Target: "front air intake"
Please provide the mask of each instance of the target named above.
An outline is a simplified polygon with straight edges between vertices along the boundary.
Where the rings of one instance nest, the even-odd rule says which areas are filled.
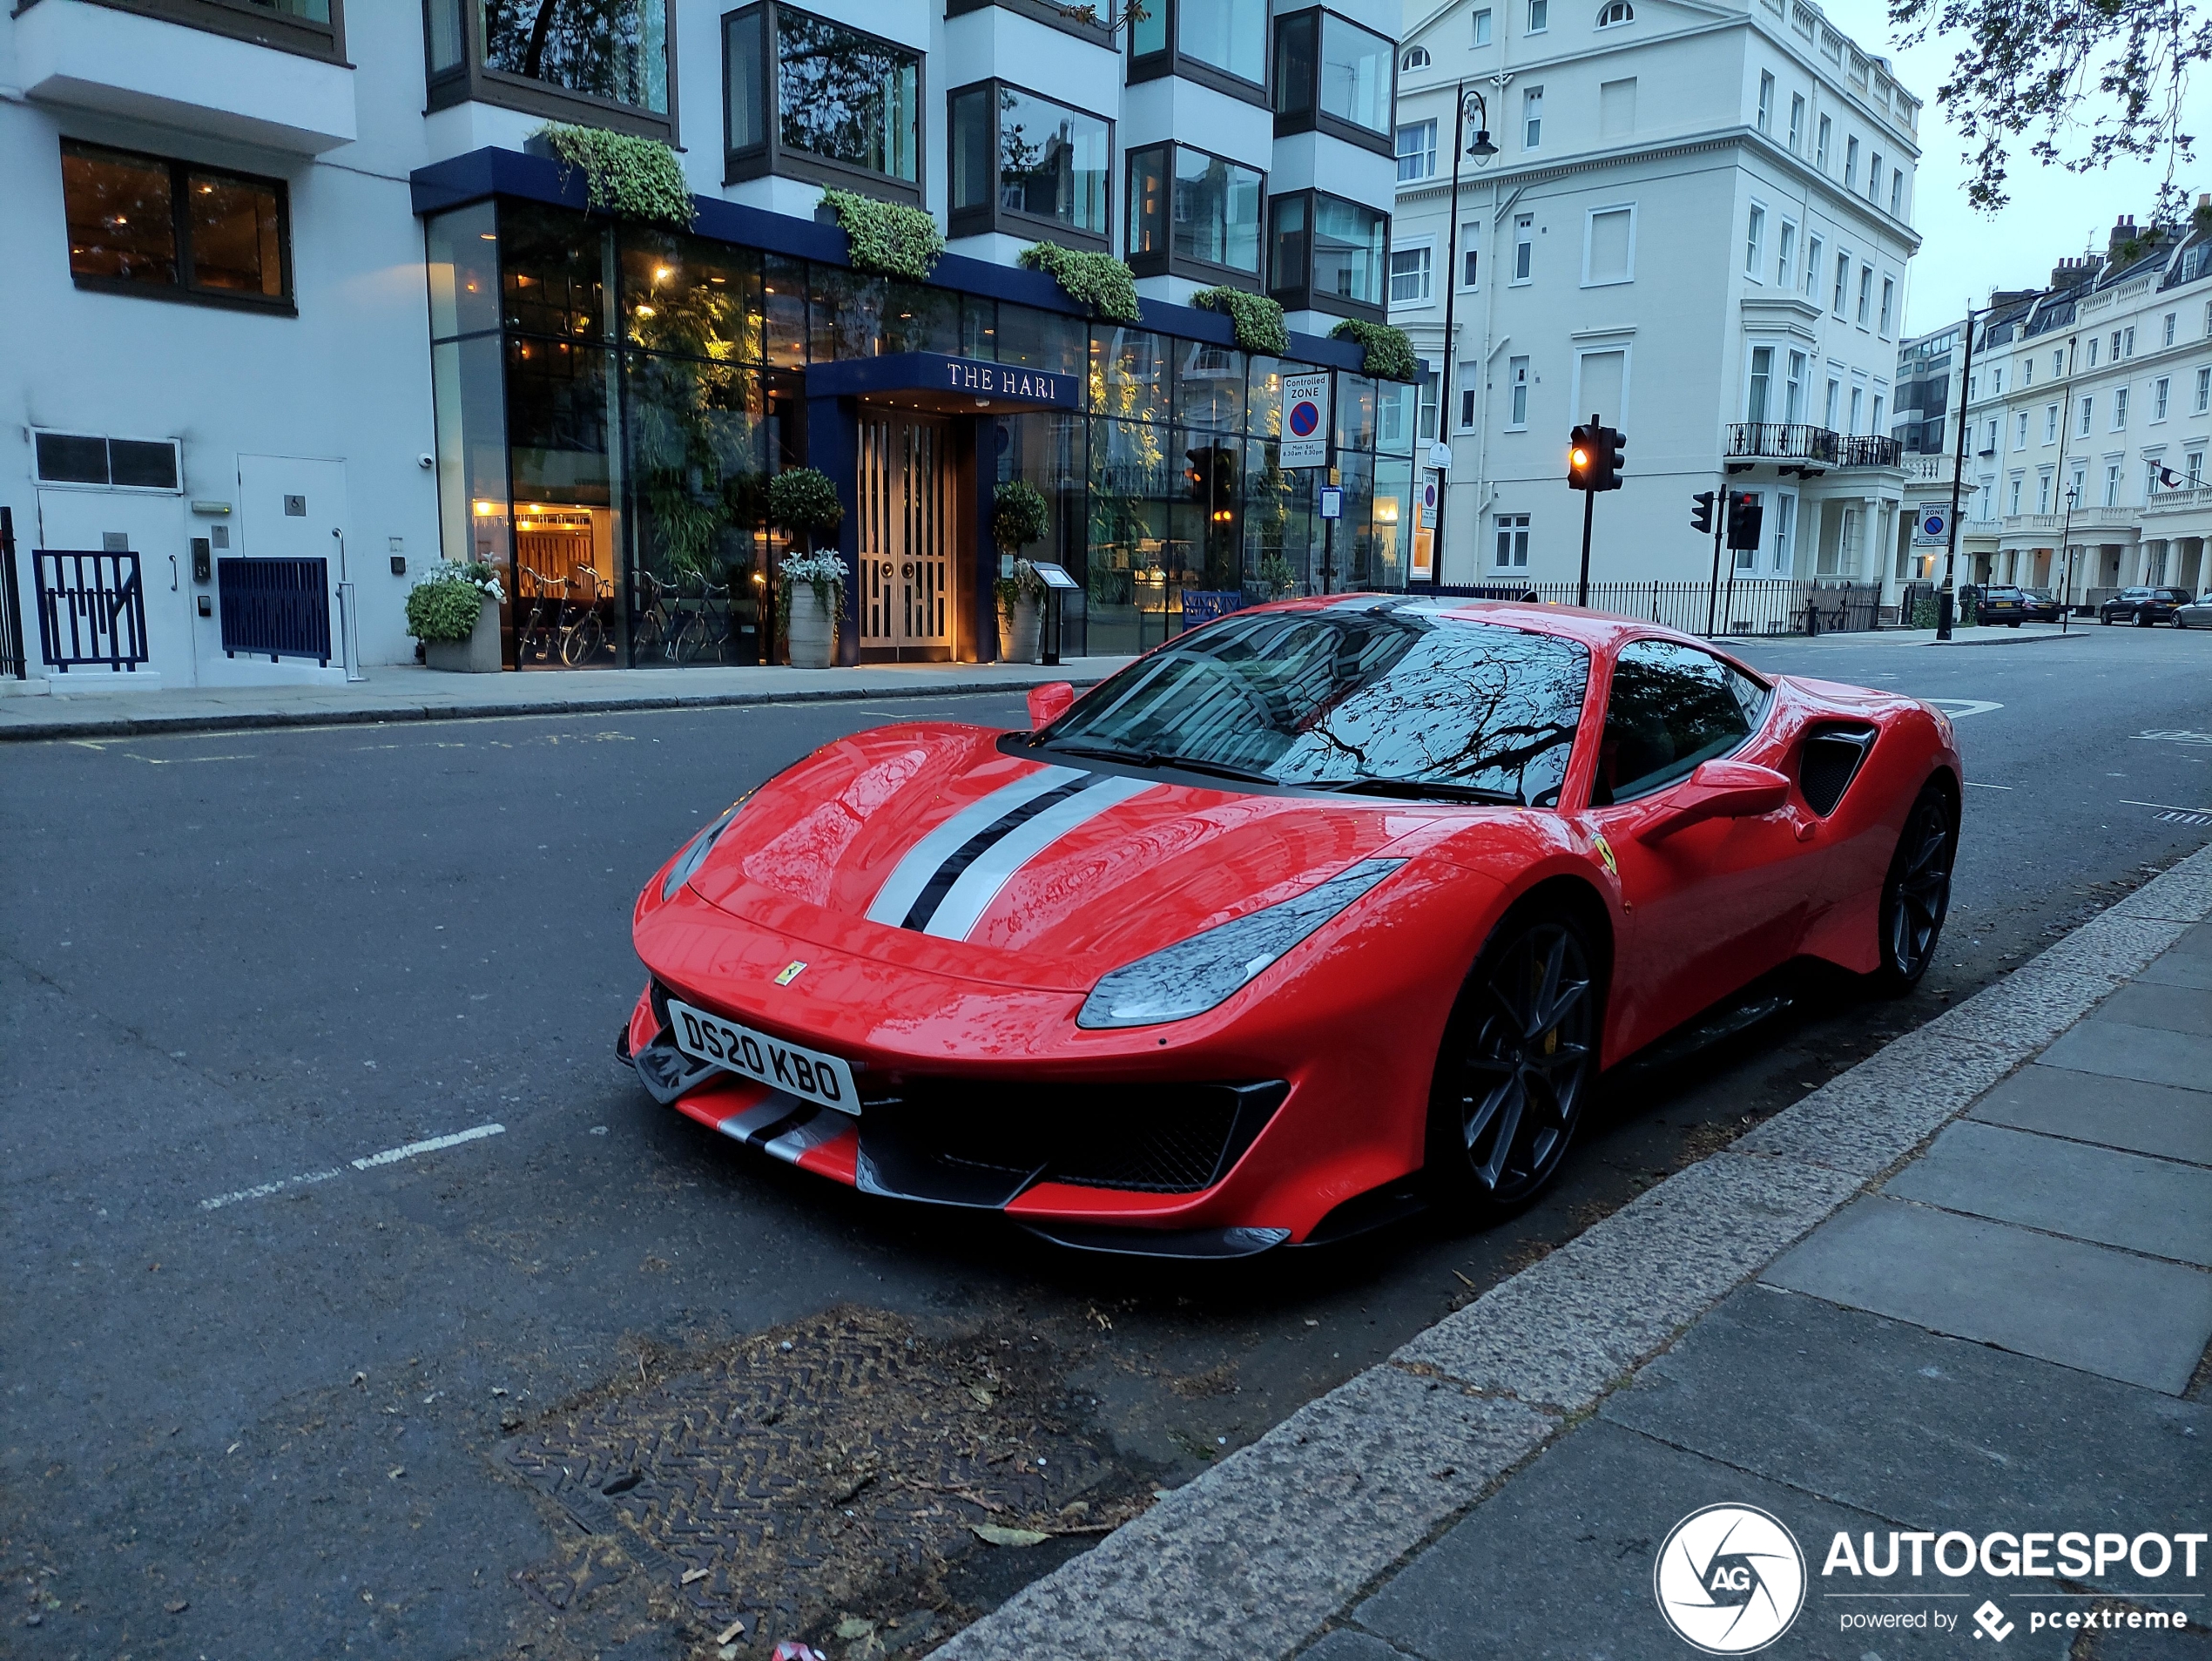
[[[1816,814],[1825,819],[1834,812],[1871,749],[1876,733],[1871,727],[1829,726],[1814,728],[1805,739],[1798,767],[1798,785],[1803,796]]]

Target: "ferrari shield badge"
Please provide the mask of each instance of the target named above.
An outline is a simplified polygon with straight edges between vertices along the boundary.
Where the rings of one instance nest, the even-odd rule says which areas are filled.
[[[1593,833],[1593,842],[1595,850],[1610,874],[1617,880],[1619,873],[1614,853],[1602,833]]]
[[[804,961],[794,960],[789,963],[775,976],[774,983],[780,987],[787,987],[801,974],[807,966]]]

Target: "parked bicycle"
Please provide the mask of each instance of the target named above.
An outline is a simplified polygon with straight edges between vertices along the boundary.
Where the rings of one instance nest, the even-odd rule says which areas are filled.
[[[599,575],[592,566],[579,564],[573,568],[574,577],[561,585],[563,597],[558,621],[559,649],[563,664],[576,668],[598,657],[607,647],[606,631],[598,612],[602,596]]]
[[[646,598],[633,630],[632,661],[642,662],[656,655],[666,662],[688,662],[695,652],[694,640],[703,626],[698,613],[685,605],[678,585],[642,568],[632,571],[632,591]]]
[[[565,598],[566,584],[551,583],[545,576],[528,565],[519,565],[520,587],[531,601],[529,612],[516,630],[517,661],[523,664],[549,660],[557,647],[556,630]]]

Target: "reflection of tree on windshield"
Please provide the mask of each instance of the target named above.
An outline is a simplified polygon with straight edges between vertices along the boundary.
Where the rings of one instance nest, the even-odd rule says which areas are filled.
[[[1440,618],[1394,606],[1228,619],[1177,643],[1110,681],[1056,729],[1053,737],[1264,772],[1286,783],[1340,784],[1372,780],[1457,786],[1536,805],[1556,800],[1579,722],[1588,665],[1588,651],[1571,641],[1487,623]]]

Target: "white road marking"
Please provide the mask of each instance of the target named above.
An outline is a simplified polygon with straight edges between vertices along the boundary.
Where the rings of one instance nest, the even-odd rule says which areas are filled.
[[[462,1144],[504,1133],[505,1126],[494,1122],[455,1133],[412,1143],[352,1160],[348,1166],[302,1174],[201,1200],[199,1205],[203,1211],[212,1211],[242,1202],[268,1197],[292,1189],[320,1183],[344,1175],[347,1169],[366,1171]]]
[[[1968,787],[1972,787],[2003,791],[2012,791],[2016,787],[1970,780],[1966,782]]]
[[[2212,746],[2212,733],[2185,730],[2157,730],[2130,735],[2133,740],[2168,741],[2192,745]]]
[[[2212,814],[2212,807],[2194,807],[2149,801],[2140,801],[2128,799],[2121,799],[2122,805],[2132,805],[2171,811],[2196,814]]]
[[[1940,709],[1953,720],[1999,710],[2006,706],[1997,701],[1939,698],[1933,698],[1925,700]]]

